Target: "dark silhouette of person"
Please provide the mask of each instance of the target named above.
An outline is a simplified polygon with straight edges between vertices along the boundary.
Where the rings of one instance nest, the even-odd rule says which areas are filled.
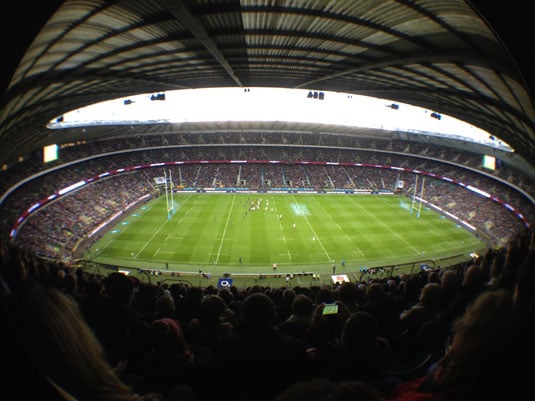
[[[217,399],[234,400],[238,399],[259,400],[267,400],[299,377],[306,361],[306,348],[303,342],[291,336],[278,333],[274,326],[276,317],[274,303],[269,296],[261,292],[254,292],[245,298],[242,307],[239,324],[232,332],[226,333],[219,337],[215,349],[215,360],[221,374],[220,381],[227,391],[226,395],[218,391]],[[237,383],[229,387],[228,383]],[[239,383],[235,382],[239,377]]]

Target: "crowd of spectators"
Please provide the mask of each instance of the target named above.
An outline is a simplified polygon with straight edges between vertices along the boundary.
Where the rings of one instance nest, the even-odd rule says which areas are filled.
[[[446,176],[463,181],[464,177],[471,182],[484,180],[479,184],[485,188],[492,189],[496,187],[503,191],[516,192],[500,182],[463,168],[464,164],[453,165],[445,164],[438,159],[428,159],[408,154],[393,154],[383,150],[317,148],[311,147],[301,148],[270,146],[256,146],[244,145],[236,146],[193,145],[177,148],[154,148],[110,155],[78,163],[74,166],[47,173],[44,181],[69,184],[115,168],[119,168],[150,163],[158,161],[197,160],[296,160],[374,163],[413,168]],[[7,190],[9,186],[15,184],[12,180],[23,180],[26,176],[19,176],[15,170],[8,169],[2,173],[3,179],[3,190]],[[38,180],[33,180],[30,186],[35,188],[27,194],[29,200],[34,199],[40,200],[39,196],[48,196],[48,193],[39,192],[43,186]],[[275,177],[276,182],[281,182],[282,174]],[[532,186],[527,185],[526,189],[528,193],[532,192]],[[510,196],[506,193],[503,197],[507,200]],[[26,192],[18,192],[17,198]],[[195,181],[187,178],[188,182],[192,183]]]
[[[69,260],[81,240],[85,238],[93,229],[119,212],[125,210],[128,205],[134,203],[141,195],[150,193],[150,185],[131,174],[125,174],[101,181],[96,185],[83,188],[64,198],[52,203],[36,213],[28,220],[16,241],[19,245],[24,243],[24,247],[42,257],[64,260]]]
[[[247,164],[196,163],[170,166],[165,169],[161,167],[141,169],[128,173],[116,174],[83,187],[49,204],[32,214],[22,226],[17,235],[16,241],[42,256],[54,258],[70,258],[79,242],[85,235],[144,195],[162,193],[163,189],[158,187],[155,179],[166,174],[172,178],[174,189],[225,188],[245,187],[258,190],[277,188],[301,188],[313,190],[348,189],[401,191],[409,196],[423,194],[424,199],[474,226],[488,242],[501,245],[522,228],[522,223],[510,210],[495,202],[457,185],[427,176],[425,180],[409,172],[371,167],[291,164]],[[11,228],[15,220],[24,210],[66,186],[114,169],[147,163],[156,160],[176,160],[178,149],[161,149],[110,156],[102,159],[92,160],[50,173],[23,186],[3,202],[0,212],[4,237]],[[366,162],[414,168],[456,179],[498,196],[521,211],[529,222],[535,220],[535,211],[533,205],[511,188],[474,172],[428,160],[374,152]],[[213,148],[191,148],[189,156],[191,160],[213,160],[217,157],[233,157]],[[269,161],[279,156],[288,156],[289,150],[284,150],[285,155],[280,155],[280,149],[271,147],[264,150]],[[340,157],[339,150],[323,149],[321,157],[328,159]],[[300,149],[301,156],[313,159],[312,149]],[[357,157],[365,157],[359,151],[347,153],[348,160]],[[234,148],[225,148],[231,154]]]
[[[393,152],[398,154],[418,156],[455,163],[462,166],[466,166],[505,180],[519,187],[533,195],[533,181],[505,163],[496,171],[490,172],[482,167],[482,155],[460,150],[458,147],[439,146],[422,142],[414,142],[398,139],[394,136],[390,138],[378,137],[374,132],[368,137],[349,135],[328,135],[312,133],[239,132],[195,133],[175,133],[170,126],[145,126],[146,131],[141,135],[82,143],[62,144],[60,152],[60,159],[50,164],[43,164],[40,150],[26,157],[23,161],[10,166],[5,166],[0,184],[0,192],[4,193],[8,188],[23,179],[46,169],[90,157],[117,152],[129,152],[139,150],[154,149],[195,146],[214,146],[220,150],[224,146],[233,146],[237,152],[232,157],[239,160],[251,160],[255,159],[270,160],[264,153],[265,147],[244,145],[285,145],[286,149],[293,147],[286,159],[297,160],[311,160],[311,158],[299,153],[301,148],[310,147],[319,160],[324,160],[321,148],[336,148],[342,155],[344,150],[374,150],[380,152]],[[222,159],[229,155],[224,150],[219,156],[215,154],[215,159]],[[187,154],[178,154],[181,160],[191,159]],[[329,161],[347,161],[345,154],[341,159],[332,159]],[[106,127],[93,127],[94,130],[106,130]]]
[[[513,347],[533,308],[533,265],[535,253],[535,233],[525,230],[503,248],[492,250],[474,261],[447,268],[339,284],[274,288],[260,286],[223,288],[190,286],[183,283],[144,282],[117,272],[104,276],[41,259],[14,246],[2,246],[2,292],[9,318],[30,360],[65,399],[90,400],[236,401],[329,400],[395,401],[410,400],[473,400],[482,393],[489,400],[494,394],[503,399],[529,399],[531,393],[519,398],[514,387],[520,366],[505,369],[505,361],[512,355]]]

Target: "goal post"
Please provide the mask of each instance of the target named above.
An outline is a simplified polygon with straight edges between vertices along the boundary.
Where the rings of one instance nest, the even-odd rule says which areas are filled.
[[[173,186],[171,170],[169,170],[169,179],[165,170],[164,168],[165,191],[166,202],[166,206],[167,218],[169,219],[173,216],[175,212],[174,201],[173,190]]]
[[[421,213],[422,208],[422,204],[424,193],[425,177],[426,176],[422,177],[421,187],[419,199],[417,214],[418,219],[419,218]]]
[[[416,197],[418,182],[418,174],[415,174],[415,181],[413,191],[412,200],[410,208],[410,213],[412,214],[414,210],[414,208]]]
[[[424,192],[425,178],[425,176],[423,176],[421,181],[420,188],[420,193],[418,197],[418,174],[416,174],[414,188],[412,197],[412,201],[410,209],[411,214],[415,211],[418,218],[420,217]]]

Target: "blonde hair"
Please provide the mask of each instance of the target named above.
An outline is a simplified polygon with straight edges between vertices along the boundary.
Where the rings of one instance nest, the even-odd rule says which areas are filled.
[[[484,292],[477,297],[472,304],[468,305],[464,314],[454,322],[453,329],[454,333],[460,333],[477,336],[480,341],[492,344],[497,341],[505,339],[512,327],[514,316],[513,310],[514,304],[512,294],[510,290],[504,288],[497,290]]]
[[[122,383],[109,365],[102,346],[82,316],[77,303],[74,299],[54,288],[44,288],[38,284],[32,283],[26,287],[18,300],[15,317],[18,322],[18,331],[29,354],[48,379],[78,400],[128,400],[137,398],[129,387]]]

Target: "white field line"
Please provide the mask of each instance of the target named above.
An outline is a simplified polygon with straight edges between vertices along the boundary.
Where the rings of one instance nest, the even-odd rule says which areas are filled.
[[[215,262],[217,265],[220,255],[221,255],[221,251],[226,233],[229,223],[231,215],[235,200],[236,196],[234,193],[232,201],[227,217],[222,237],[221,238],[219,247]]]
[[[145,243],[141,249],[135,254],[134,258],[135,260],[138,256],[147,246],[161,230],[170,220],[171,219],[166,219],[164,222],[153,234]]]
[[[387,225],[364,208],[354,199],[352,199],[352,203],[353,203],[366,214],[374,219],[377,223],[386,228],[395,236],[404,243],[410,248],[417,254],[420,254],[420,251],[407,241],[404,238],[394,231]]]
[[[356,250],[352,250],[352,254],[355,253],[357,253],[364,257],[365,257],[364,253],[362,251],[359,247],[356,247]]]
[[[132,226],[132,224],[128,224],[124,229],[120,231],[119,235],[115,236],[102,247],[103,248],[98,249],[98,254],[99,254],[106,248],[111,244],[117,240],[120,236],[122,234],[130,227]],[[142,215],[142,213],[136,211],[136,213],[140,213],[139,214],[135,220],[138,220]]]
[[[448,245],[459,248],[460,242],[447,232],[443,230],[437,228],[430,222],[424,219],[420,219],[421,222],[427,226],[430,227],[430,231],[442,238],[443,238],[444,244],[444,245]],[[381,202],[385,203],[385,199],[381,199]],[[475,244],[478,242],[476,241],[473,243]]]
[[[306,215],[303,215],[303,216],[311,231],[313,232],[314,236],[321,247],[323,251],[323,252],[327,257],[329,262],[331,262],[333,260],[322,243],[320,239],[309,221]],[[297,203],[297,200],[296,200],[294,195],[292,195],[293,200]]]
[[[167,222],[171,221],[172,217],[171,218],[167,218],[164,222],[153,234],[144,244],[142,248],[134,255],[134,259],[137,259],[138,255],[143,251],[154,238],[162,229],[167,223]],[[187,198],[183,204],[187,202],[191,197],[191,194],[190,197]],[[183,205],[179,206],[182,207],[182,206]]]

